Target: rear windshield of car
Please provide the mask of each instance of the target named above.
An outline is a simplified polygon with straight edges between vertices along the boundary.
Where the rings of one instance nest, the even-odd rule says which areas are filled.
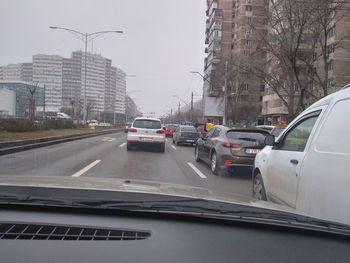
[[[192,126],[183,126],[185,127],[181,127],[181,131],[190,132],[197,132],[196,128]]]
[[[155,129],[159,129],[161,128],[161,124],[160,121],[152,120],[144,120],[140,119],[142,120],[135,120],[133,124],[133,127],[138,128],[142,128]]]
[[[175,129],[178,128],[174,125],[167,125],[166,128],[169,129]]]
[[[227,133],[227,137],[230,139],[236,140],[255,141],[264,141],[266,136],[269,133],[265,132],[267,133],[260,131],[228,131]]]

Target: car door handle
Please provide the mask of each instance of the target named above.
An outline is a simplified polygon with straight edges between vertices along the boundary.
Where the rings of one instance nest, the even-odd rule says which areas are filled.
[[[289,161],[292,162],[290,163],[297,165],[298,164],[298,160],[294,159],[293,159]]]

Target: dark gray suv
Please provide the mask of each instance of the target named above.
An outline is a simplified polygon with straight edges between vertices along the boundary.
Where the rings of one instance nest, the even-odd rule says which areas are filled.
[[[210,130],[206,135],[202,135],[197,141],[195,149],[195,161],[202,161],[210,165],[211,171],[215,174],[225,170],[224,168],[235,167],[253,167],[255,155],[265,146],[264,141],[269,132],[265,130],[255,128],[229,127],[217,125],[210,129]]]

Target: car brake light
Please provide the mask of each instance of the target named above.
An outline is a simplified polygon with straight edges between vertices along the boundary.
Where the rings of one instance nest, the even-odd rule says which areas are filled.
[[[129,128],[128,132],[137,132],[137,129],[133,128]]]
[[[183,136],[183,134],[184,133],[180,132],[179,136]]]
[[[232,162],[228,161],[226,162],[224,163],[226,164],[232,164]]]
[[[241,144],[233,143],[226,141],[222,141],[221,144],[223,147],[228,148],[240,148],[241,146]]]
[[[164,134],[166,132],[163,130],[157,130],[157,132],[155,133],[160,134]]]

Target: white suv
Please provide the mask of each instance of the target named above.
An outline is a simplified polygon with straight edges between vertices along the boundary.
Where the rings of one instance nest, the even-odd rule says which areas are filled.
[[[164,153],[165,147],[165,132],[162,128],[161,121],[155,118],[148,118],[140,117],[135,119],[128,131],[127,138],[127,151],[131,150],[133,146],[142,145],[155,145],[159,146],[160,151]]]
[[[343,209],[350,206],[350,174],[349,170],[350,164],[350,124],[349,120],[350,106],[350,84],[344,88],[318,101],[298,116],[283,132],[275,143],[273,135],[269,135],[265,140],[266,147],[256,156],[253,174],[253,194],[256,198],[280,203],[295,208],[299,211],[312,216],[350,224],[350,209]]]

